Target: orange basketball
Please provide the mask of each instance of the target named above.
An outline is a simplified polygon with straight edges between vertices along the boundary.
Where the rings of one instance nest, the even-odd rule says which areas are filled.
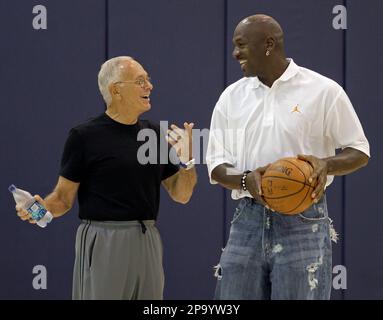
[[[301,213],[312,205],[313,201],[311,195],[316,185],[316,181],[309,183],[309,178],[313,171],[312,167],[308,162],[291,157],[281,159],[271,164],[262,177],[262,191],[264,200],[270,208],[278,212],[290,215]]]

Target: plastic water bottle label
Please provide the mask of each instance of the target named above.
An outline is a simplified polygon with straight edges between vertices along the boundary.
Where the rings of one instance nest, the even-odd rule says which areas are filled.
[[[39,221],[45,215],[47,211],[39,202],[35,201],[27,210],[27,212],[31,214],[33,220]]]

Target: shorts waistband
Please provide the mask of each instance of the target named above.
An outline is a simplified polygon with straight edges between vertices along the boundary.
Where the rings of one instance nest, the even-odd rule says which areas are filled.
[[[98,226],[108,228],[125,228],[137,226],[141,226],[141,228],[143,223],[147,227],[151,226],[155,226],[155,220],[143,220],[123,221],[106,221],[86,220],[82,220],[83,225],[84,224],[89,224],[94,226]]]

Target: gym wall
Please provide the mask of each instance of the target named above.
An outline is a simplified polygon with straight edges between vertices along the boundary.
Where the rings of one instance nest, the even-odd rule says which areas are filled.
[[[1,280],[0,299],[70,299],[74,256],[75,231],[78,225],[77,205],[63,217],[54,221],[45,229],[22,222],[16,216],[13,199],[7,188],[12,183],[34,194],[47,195],[56,184],[63,145],[70,128],[104,111],[105,107],[97,85],[97,74],[101,65],[106,59],[119,55],[130,55],[142,63],[153,79],[152,110],[141,117],[181,125],[185,121],[194,122],[196,128],[207,130],[215,103],[224,88],[242,76],[239,65],[232,57],[232,32],[242,18],[257,13],[269,14],[277,19],[284,29],[287,55],[299,65],[312,69],[335,80],[344,86],[354,105],[370,143],[372,158],[367,168],[346,177],[337,177],[327,192],[329,213],[340,236],[338,243],[333,245],[333,266],[344,266],[347,271],[346,289],[333,289],[332,299],[383,299],[382,215],[378,200],[382,193],[382,185],[375,179],[382,175],[382,154],[378,149],[383,142],[378,125],[383,114],[379,80],[383,65],[383,30],[378,23],[383,7],[381,0],[158,0],[135,1],[125,0],[25,0],[21,1],[1,0],[0,5],[1,64],[0,73],[2,112],[0,118],[0,174],[1,188],[0,197],[2,220],[0,268]],[[174,203],[163,191],[158,223],[164,244],[165,299],[212,299],[215,286],[214,270],[227,239],[231,220],[236,203],[230,197],[230,192],[216,185],[210,185],[201,149],[201,163],[197,167],[199,181],[192,199],[186,206]],[[47,11],[47,29],[35,30],[32,23],[37,14],[31,11],[37,5],[43,5]],[[337,4],[347,7],[347,29],[335,29],[332,23],[337,14],[332,11]],[[35,266],[44,266],[47,272],[47,289],[35,289],[33,285]]]

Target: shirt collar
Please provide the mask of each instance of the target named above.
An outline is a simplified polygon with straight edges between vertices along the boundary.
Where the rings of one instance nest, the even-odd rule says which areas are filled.
[[[299,69],[298,64],[297,66],[293,60],[294,59],[288,58],[289,64],[287,68],[283,74],[282,74],[278,80],[283,81],[287,81],[293,77],[298,73]]]
[[[299,69],[298,65],[290,58],[288,58],[289,64],[287,68],[281,76],[276,81],[280,80],[281,81],[287,81],[293,77],[298,73]],[[258,88],[261,83],[261,81],[257,78],[259,77],[253,77],[251,78],[252,84],[252,88],[256,89],[257,88]]]
[[[260,79],[259,81],[258,77],[253,77],[251,78],[252,82],[251,81],[252,88],[253,88],[255,89],[259,87],[260,83]]]

